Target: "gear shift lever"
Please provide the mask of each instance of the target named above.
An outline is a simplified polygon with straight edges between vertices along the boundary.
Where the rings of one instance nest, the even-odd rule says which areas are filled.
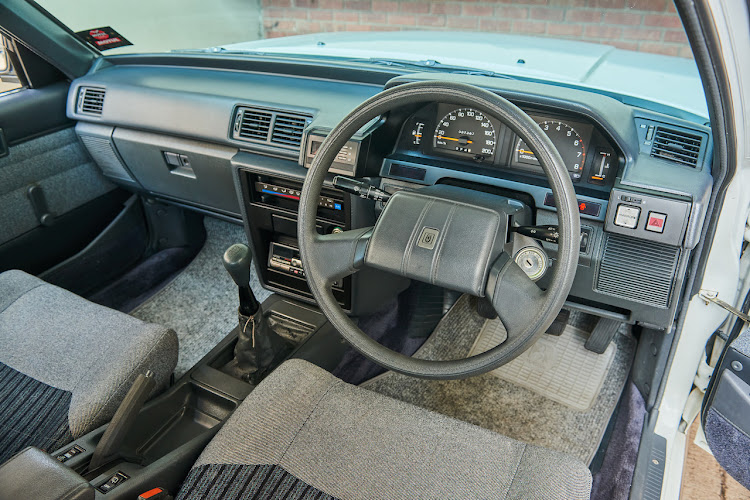
[[[252,291],[249,285],[250,275],[250,267],[252,260],[252,252],[246,245],[237,243],[230,246],[223,255],[223,262],[224,266],[238,287],[240,304],[239,309],[240,314],[247,316],[253,316],[259,308],[259,304]]]
[[[260,381],[277,359],[288,350],[284,340],[275,333],[268,325],[268,321],[249,284],[252,253],[248,246],[241,244],[234,244],[227,249],[223,256],[223,263],[227,271],[238,286],[240,303],[238,311],[239,327],[238,339],[234,351],[234,359],[223,370],[231,375],[256,384]]]

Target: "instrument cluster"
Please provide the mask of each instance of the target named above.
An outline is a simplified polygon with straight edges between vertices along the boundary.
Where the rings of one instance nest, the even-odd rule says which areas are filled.
[[[545,175],[534,151],[524,141],[498,120],[476,109],[437,102],[422,108],[406,120],[399,140],[398,151],[410,154],[440,158],[487,167],[537,176]],[[561,155],[573,182],[593,186],[612,186],[619,162],[617,151],[600,131],[592,124],[581,118],[560,115],[534,110],[525,110],[547,135]]]

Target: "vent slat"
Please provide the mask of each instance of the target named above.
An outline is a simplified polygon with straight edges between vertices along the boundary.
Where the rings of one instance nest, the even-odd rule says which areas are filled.
[[[655,141],[654,145],[658,148],[681,153],[694,155],[696,157],[698,156],[700,149],[693,146],[686,146],[676,145],[672,142]]]
[[[310,116],[283,114],[277,114],[272,133],[271,142],[274,143],[294,147],[299,149],[306,124]]]
[[[106,91],[103,89],[87,87],[81,87],[79,91],[77,111],[80,113],[95,115],[101,115],[103,111],[103,107]]]
[[[268,136],[273,115],[272,114],[255,110],[245,109],[238,111],[241,115],[237,137],[244,139],[265,141]]]
[[[645,304],[666,308],[669,304],[680,249],[658,243],[630,238],[610,233],[605,242],[604,251],[595,282],[597,291],[606,294]]]
[[[657,158],[696,168],[703,143],[702,137],[685,132],[667,128],[657,127],[653,140],[651,156]]]

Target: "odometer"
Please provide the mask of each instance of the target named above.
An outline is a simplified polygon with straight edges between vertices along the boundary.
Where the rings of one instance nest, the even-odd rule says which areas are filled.
[[[489,118],[479,111],[471,108],[459,108],[450,112],[438,121],[435,131],[433,145],[434,149],[450,151],[457,154],[470,157],[477,161],[482,161],[494,157],[497,141],[497,136],[495,128]]]

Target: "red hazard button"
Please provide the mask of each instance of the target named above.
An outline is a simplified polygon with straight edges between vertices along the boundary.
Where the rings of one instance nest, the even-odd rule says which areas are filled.
[[[649,231],[660,233],[664,232],[667,215],[662,213],[654,212],[649,212],[645,229]]]

